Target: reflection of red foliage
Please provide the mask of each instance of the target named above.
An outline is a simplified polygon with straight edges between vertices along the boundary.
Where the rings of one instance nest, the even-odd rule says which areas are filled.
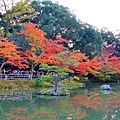
[[[102,110],[104,112],[108,111],[110,112],[114,111],[114,110],[119,108],[120,106],[120,96],[119,92],[117,93],[118,92],[110,93],[112,94],[105,96],[107,95],[102,95],[101,97],[100,93],[94,92],[87,93],[89,92],[85,93],[85,95],[80,95],[82,94],[77,95],[72,99],[72,103],[77,107],[84,106],[87,108],[91,108],[95,110]]]
[[[72,100],[72,102],[75,106],[84,105],[86,103],[87,99],[87,97],[80,95],[76,95]]]
[[[80,95],[75,96],[72,101],[75,106],[86,106],[88,108],[92,108],[96,110],[100,109],[103,103],[102,99],[98,96],[98,93],[97,95],[93,95],[89,97],[87,97]]]

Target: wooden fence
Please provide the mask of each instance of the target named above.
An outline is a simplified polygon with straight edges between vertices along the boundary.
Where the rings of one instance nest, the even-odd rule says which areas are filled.
[[[12,74],[2,74],[0,77],[1,80],[25,80],[28,79],[26,80],[30,79],[30,75],[22,74],[24,75]],[[33,75],[32,78],[35,79],[39,77],[38,75]]]

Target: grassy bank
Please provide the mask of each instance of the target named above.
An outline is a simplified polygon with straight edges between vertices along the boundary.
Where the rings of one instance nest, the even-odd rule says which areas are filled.
[[[40,85],[39,86],[36,84],[36,80],[0,80],[0,89],[15,89],[19,88],[23,89],[34,88],[41,88],[45,87],[43,88],[47,87],[46,88],[50,87],[54,87],[54,84],[48,82],[44,82]],[[84,84],[76,81],[70,80],[71,81],[65,80],[64,80],[60,82],[62,86],[60,87],[70,87],[68,88],[72,87],[74,88],[77,87],[82,87],[83,85]]]
[[[0,80],[0,86],[1,90],[2,88],[6,89],[7,88],[11,89],[20,88],[25,88],[36,87],[36,81],[34,80]]]

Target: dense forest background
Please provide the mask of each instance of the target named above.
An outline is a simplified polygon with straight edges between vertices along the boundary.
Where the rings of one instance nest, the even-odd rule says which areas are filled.
[[[38,30],[36,33],[39,31],[40,33],[38,36],[41,34],[40,29],[44,31],[45,33],[42,32],[42,36],[44,34],[47,39],[51,39],[55,42],[57,40],[56,37],[58,36],[68,41],[63,43],[64,47],[66,47],[69,51],[73,51],[75,50],[79,51],[86,56],[88,56],[89,60],[91,60],[98,56],[101,56],[105,50],[109,55],[108,58],[112,56],[120,57],[120,33],[115,34],[111,31],[110,31],[106,28],[101,28],[100,30],[96,27],[87,23],[85,23],[76,17],[76,15],[67,7],[61,5],[60,6],[58,2],[54,3],[53,2],[48,0],[42,1],[32,1],[26,0],[18,2],[15,5],[13,0],[8,4],[9,3],[5,0],[1,0],[0,9],[0,39],[7,38],[10,42],[14,41],[15,45],[20,47],[16,49],[18,49],[22,52],[26,52],[24,51],[29,50],[34,51],[30,49],[34,47],[28,43],[32,41],[29,38],[29,42],[26,38],[26,36],[31,36],[26,33],[22,33],[19,31],[27,29],[23,26],[28,23],[32,23],[37,24],[37,26],[31,27],[31,29],[35,30],[34,27]],[[35,52],[34,52],[37,56],[40,55],[41,50],[37,50],[37,47]],[[3,59],[3,55],[2,53],[0,60],[1,64],[2,64],[5,59]],[[32,66],[32,61],[28,63]],[[15,33],[20,33],[19,35]],[[83,60],[82,62],[87,62]]]
[[[47,33],[45,37],[55,40],[56,36],[59,35],[63,38],[69,41],[69,45],[66,46],[70,49],[74,49],[79,50],[83,53],[91,58],[93,58],[96,56],[101,54],[103,50],[107,48],[109,46],[113,46],[115,49],[115,53],[118,57],[120,54],[120,39],[119,41],[120,34],[115,35],[110,31],[106,28],[101,28],[101,30],[98,30],[97,27],[91,25],[87,23],[85,23],[76,17],[76,16],[69,8],[59,5],[59,3],[52,3],[52,1],[47,1],[49,0],[39,2],[35,1],[29,2],[29,0],[24,0],[23,2],[19,2],[13,5],[13,3],[8,4],[7,1],[3,0],[1,2],[0,23],[0,37],[9,37],[9,40],[14,40],[16,45],[21,46],[23,51],[28,48],[28,45],[26,40],[25,40],[24,36],[25,35],[21,36],[16,35],[16,31],[17,32],[24,28],[23,27],[24,23],[32,22],[33,23],[39,24],[40,28],[41,29]],[[3,12],[2,10],[4,10],[4,14]]]

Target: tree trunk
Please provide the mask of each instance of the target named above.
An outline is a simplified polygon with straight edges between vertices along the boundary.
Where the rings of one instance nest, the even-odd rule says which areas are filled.
[[[32,63],[30,75],[30,80],[32,80],[33,76],[33,60]]]
[[[0,68],[0,78],[2,81],[2,70]]]
[[[58,88],[58,84],[59,80],[60,76],[59,78],[59,73],[58,72],[58,77],[56,78],[55,79],[55,88],[54,92],[57,92]]]
[[[7,37],[7,35],[9,31],[10,19],[9,20],[8,16],[5,17],[7,17],[6,21],[7,19],[7,24],[5,33],[4,37]],[[6,6],[5,0],[2,0],[3,2],[6,14],[7,15],[8,15],[7,4]]]
[[[2,69],[4,65],[4,64],[3,62],[0,68],[0,77],[2,80]]]
[[[8,34],[9,30],[9,24],[10,26],[9,21],[9,20],[8,18],[7,23],[6,29],[4,37],[6,38]]]

